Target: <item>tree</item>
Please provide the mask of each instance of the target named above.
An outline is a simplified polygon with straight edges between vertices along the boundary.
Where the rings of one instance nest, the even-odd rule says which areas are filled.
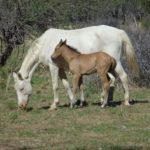
[[[23,43],[24,41],[24,27],[21,21],[22,21],[21,19],[22,15],[20,6],[18,0],[18,3],[14,3],[14,1],[9,1],[1,0],[0,3],[0,32],[1,46],[0,61],[0,65],[3,66],[5,65],[7,59],[8,59],[12,52],[14,47]]]

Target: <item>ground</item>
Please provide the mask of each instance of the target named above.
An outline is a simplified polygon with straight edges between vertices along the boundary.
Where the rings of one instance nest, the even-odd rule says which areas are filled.
[[[1,89],[0,96],[0,150],[33,150],[31,149],[40,150],[110,150],[146,150],[150,149],[150,89],[146,88],[130,87],[130,96],[133,101],[132,106],[125,106],[121,103],[123,99],[123,92],[122,88],[117,88],[115,92],[114,100],[111,105],[103,109],[98,104],[100,96],[98,90],[92,83],[85,88],[85,94],[88,104],[85,108],[71,109],[67,106],[68,100],[66,93],[61,83],[59,91],[60,99],[60,105],[56,111],[49,111],[48,109],[53,100],[53,96],[51,84],[51,79],[48,73],[42,68],[34,74],[32,82],[33,88],[33,94],[28,105],[27,111],[17,110],[17,100],[12,81],[7,92],[3,89]]]

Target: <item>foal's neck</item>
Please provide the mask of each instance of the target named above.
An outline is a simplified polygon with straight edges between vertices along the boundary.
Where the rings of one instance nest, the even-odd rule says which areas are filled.
[[[62,56],[68,63],[73,59],[80,55],[81,54],[73,50],[66,46],[64,46],[64,50],[63,51]]]

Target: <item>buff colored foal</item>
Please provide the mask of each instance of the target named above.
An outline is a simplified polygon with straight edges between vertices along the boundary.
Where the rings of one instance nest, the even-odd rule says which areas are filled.
[[[57,61],[60,65],[59,59],[61,61],[60,57],[61,58],[63,58],[68,64],[70,72],[73,74],[73,90],[74,100],[76,99],[77,88],[79,87],[82,92],[83,90],[83,85],[82,76],[84,75],[88,75],[97,72],[99,75],[101,79],[102,83],[102,89],[101,99],[102,103],[101,107],[104,108],[107,103],[108,95],[111,83],[113,85],[114,85],[115,77],[113,76],[114,70],[115,72],[116,63],[115,59],[109,55],[103,52],[98,52],[90,54],[82,54],[78,52],[78,51],[66,44],[66,40],[64,41],[61,40],[56,47],[54,52],[51,56],[52,59],[55,63],[57,59]],[[73,101],[71,102],[71,106],[72,108],[75,103],[75,101]],[[81,99],[81,101],[81,106],[83,103]],[[58,68],[59,66],[57,62]],[[61,67],[62,69],[62,64]],[[83,92],[82,95],[83,97]]]

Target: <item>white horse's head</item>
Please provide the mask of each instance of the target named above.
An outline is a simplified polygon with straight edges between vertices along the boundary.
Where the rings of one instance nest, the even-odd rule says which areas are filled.
[[[32,93],[32,87],[30,82],[30,78],[29,77],[24,79],[23,79],[20,73],[17,73],[13,72],[13,76],[14,78],[15,84],[14,86],[17,94],[18,100],[18,106],[23,109],[25,109],[27,106],[29,99],[29,98]]]

